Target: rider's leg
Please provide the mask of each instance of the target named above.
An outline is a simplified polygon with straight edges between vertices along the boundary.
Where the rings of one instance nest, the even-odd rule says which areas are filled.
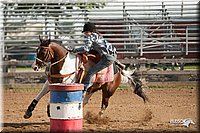
[[[86,91],[91,85],[92,78],[94,74],[95,74],[101,70],[109,66],[113,63],[115,59],[111,57],[104,56],[103,55],[101,59],[95,66],[91,67],[87,73],[87,74],[83,82],[84,84],[84,91]]]

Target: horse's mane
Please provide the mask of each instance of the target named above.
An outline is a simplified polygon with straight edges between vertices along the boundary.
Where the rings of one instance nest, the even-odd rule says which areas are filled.
[[[61,41],[55,40],[51,40],[51,42],[53,42],[63,46],[64,47]]]
[[[64,48],[65,49],[67,48],[63,45],[62,41],[54,40],[50,40],[51,44],[52,42],[57,44]]]

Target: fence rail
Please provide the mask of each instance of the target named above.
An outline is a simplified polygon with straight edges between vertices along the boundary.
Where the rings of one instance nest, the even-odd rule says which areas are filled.
[[[186,70],[182,71],[140,71],[138,72],[142,75],[195,75],[199,74],[198,71],[199,70]],[[7,73],[3,73],[3,76],[4,78],[9,77],[9,78],[12,77],[18,78],[21,77],[25,78],[38,77],[46,77],[45,73],[43,71],[41,72],[15,72]]]
[[[165,63],[183,63],[187,64],[188,63],[192,63],[196,64],[200,63],[199,59],[198,58],[190,59],[146,59],[142,58],[138,59],[131,59],[125,58],[127,59],[119,59],[120,62],[127,64],[133,63],[138,64],[143,64],[158,63],[158,64],[160,63],[164,64]],[[32,60],[7,60],[9,61],[4,61],[2,62],[2,66],[30,66],[32,65],[34,61]]]
[[[4,88],[41,88],[44,83],[47,79],[47,77],[44,72],[15,72],[13,73],[3,73],[2,78],[3,76],[3,84]],[[194,70],[190,71],[137,71],[140,73],[140,77],[144,78],[149,82],[167,82],[171,81],[186,82],[191,82],[195,81],[196,82],[200,80],[199,78],[199,74],[197,70]]]

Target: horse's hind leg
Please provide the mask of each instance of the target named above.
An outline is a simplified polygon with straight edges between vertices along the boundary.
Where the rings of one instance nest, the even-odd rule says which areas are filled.
[[[142,87],[142,82],[140,80],[136,79],[134,80],[132,80],[132,86],[135,86],[132,88],[136,88],[134,89],[134,93],[141,97],[145,103],[146,102],[149,101],[148,98],[145,93]]]

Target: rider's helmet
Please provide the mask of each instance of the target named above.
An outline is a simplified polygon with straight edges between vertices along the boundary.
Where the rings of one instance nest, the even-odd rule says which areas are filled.
[[[90,31],[91,32],[96,32],[96,27],[94,23],[91,23],[89,22],[85,24],[83,28],[83,31],[82,32]]]

